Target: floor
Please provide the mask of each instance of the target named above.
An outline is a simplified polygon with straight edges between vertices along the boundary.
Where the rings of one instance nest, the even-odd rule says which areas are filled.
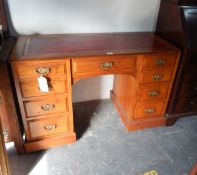
[[[146,172],[153,170],[157,171],[159,175],[186,175],[195,163],[197,160],[197,116],[192,116],[178,120],[174,126],[170,127],[162,127],[132,132],[128,132],[120,121],[119,117],[110,100],[103,100],[101,101],[93,101],[74,104],[74,110],[76,131],[78,136],[78,140],[75,144],[67,145],[47,150],[24,155],[16,155],[12,146],[8,148],[8,153],[11,172],[12,175],[74,175],[142,175]]]

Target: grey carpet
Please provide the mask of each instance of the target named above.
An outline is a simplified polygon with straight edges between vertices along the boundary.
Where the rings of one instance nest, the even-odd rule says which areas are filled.
[[[99,101],[93,101],[74,104],[75,125],[78,138],[77,142],[74,144],[62,146],[47,150],[24,155],[16,155],[12,147],[8,149],[8,154],[10,165],[12,175],[25,175],[29,174],[34,175],[141,175],[150,170],[156,170],[161,175],[182,175],[187,174],[197,160],[197,116],[193,116],[181,119],[176,122],[174,126],[170,127],[161,127],[132,132],[128,132],[120,121],[119,117],[110,100],[103,100]]]

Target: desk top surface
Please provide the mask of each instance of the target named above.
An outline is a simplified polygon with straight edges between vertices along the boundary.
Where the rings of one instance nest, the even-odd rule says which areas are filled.
[[[130,54],[144,53],[167,52],[179,52],[179,50],[165,41],[161,39],[155,35],[151,33],[144,33],[139,32],[135,33],[122,33],[100,34],[84,34],[50,35],[39,35],[23,36],[19,36],[15,47],[12,53],[11,57],[11,61],[17,61],[37,59],[56,58],[65,58],[87,56],[105,55]]]

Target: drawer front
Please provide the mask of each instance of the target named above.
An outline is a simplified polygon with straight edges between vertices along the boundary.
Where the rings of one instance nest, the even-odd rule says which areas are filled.
[[[162,67],[169,66],[174,66],[176,63],[176,59],[177,59],[176,55],[145,55],[144,58],[143,65],[143,69],[149,69]]]
[[[37,77],[41,75],[42,75],[49,77],[58,77],[59,74],[59,79],[61,74],[61,76],[64,75],[66,72],[66,63],[56,63],[52,62],[54,63],[37,63],[21,64],[17,65],[17,69],[18,77],[21,78],[28,78]]]
[[[141,74],[140,84],[141,83],[152,83],[164,81],[170,81],[173,73],[173,69],[157,69],[159,70],[147,71],[143,71]]]
[[[84,58],[80,58],[72,59],[72,70],[74,75],[81,74],[90,74],[105,73],[107,72],[112,73],[118,71],[126,71],[130,72],[133,71],[131,70],[136,68],[136,61],[137,57],[135,56],[114,56],[108,57],[110,56],[106,56],[102,57]]]
[[[38,85],[38,81],[34,79],[33,81],[29,82],[30,81],[22,82],[20,84],[21,92],[23,97],[32,97],[37,96],[50,95],[59,93],[63,93],[67,92],[67,81],[65,80],[59,80],[55,79],[55,80],[48,81],[49,91],[50,92],[44,92],[40,91]]]
[[[60,98],[56,98],[46,99],[38,101],[24,102],[25,111],[26,113],[26,117],[33,117],[41,115],[46,115],[51,114],[64,112],[68,112],[68,102],[67,97],[64,97]]]
[[[65,115],[65,117],[61,116],[63,117],[50,118],[38,120],[34,120],[28,121],[28,126],[31,138],[36,138],[40,137],[53,135],[55,134],[68,132],[68,119]]]
[[[140,86],[137,99],[139,101],[147,100],[151,100],[161,98],[165,98],[167,96],[168,92],[169,83],[167,82],[164,82],[160,83],[148,84]]]
[[[134,119],[138,119],[155,117],[161,117],[163,111],[164,105],[164,100],[160,100],[162,101],[155,101],[143,102],[139,103],[136,105]]]

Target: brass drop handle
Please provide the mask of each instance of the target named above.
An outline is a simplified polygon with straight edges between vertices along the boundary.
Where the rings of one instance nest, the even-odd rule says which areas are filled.
[[[146,108],[145,111],[146,114],[150,114],[155,112],[156,111],[155,108]]]
[[[156,80],[157,81],[162,79],[163,77],[164,76],[159,74],[155,74],[153,75],[152,76],[153,80]]]
[[[100,64],[100,68],[104,69],[108,69],[113,67],[114,63],[112,62],[105,62]]]
[[[148,92],[148,95],[151,97],[159,96],[160,92],[157,90],[152,90]]]
[[[50,130],[49,131],[53,130],[57,128],[57,125],[55,124],[48,124],[44,126],[45,131],[46,130]]]
[[[46,67],[40,67],[42,68],[38,68],[35,70],[37,74],[42,75],[42,76],[45,75],[49,74],[50,70],[50,68]]]
[[[166,64],[166,60],[165,60],[161,58],[156,60],[155,59],[155,64],[159,66],[162,66]]]
[[[41,106],[41,110],[46,112],[49,111],[53,110],[55,107],[55,105],[53,104],[45,104]]]

